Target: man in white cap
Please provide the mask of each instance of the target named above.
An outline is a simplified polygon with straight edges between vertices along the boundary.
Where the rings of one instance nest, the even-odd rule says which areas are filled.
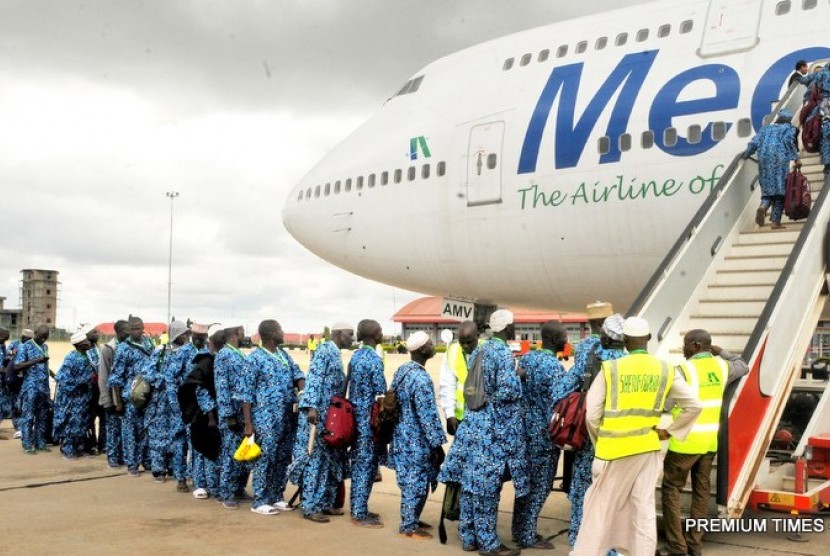
[[[600,329],[598,349],[591,349],[584,361],[568,370],[555,385],[551,398],[553,407],[572,393],[578,391],[587,392],[596,376],[601,369],[602,362],[621,358],[626,355],[623,340],[623,330],[624,318],[619,314],[614,314],[605,318]],[[582,521],[584,497],[593,480],[591,470],[594,459],[594,447],[589,438],[580,450],[574,451],[565,451],[573,454],[573,475],[568,494],[568,498],[571,504],[571,517],[569,531],[569,545],[574,546]]]
[[[602,370],[593,381],[586,398],[586,422],[589,434],[595,446],[594,481],[586,493],[583,520],[574,548],[574,554],[590,556],[605,554],[612,549],[632,554],[654,554],[657,544],[655,498],[656,483],[662,469],[661,438],[671,436],[683,440],[691,429],[702,408],[696,394],[684,380],[682,373],[667,363],[647,353],[648,342],[651,337],[648,322],[639,317],[630,317],[624,321],[623,336],[628,356],[602,364]],[[673,423],[659,434],[657,429],[668,395],[681,408]]]
[[[306,455],[312,425],[316,425],[318,433],[307,465],[299,471],[301,476],[292,475],[291,480],[301,486],[301,499],[303,518],[316,523],[329,523],[329,516],[343,515],[343,510],[335,507],[338,485],[345,478],[346,464],[346,450],[334,448],[324,440],[322,432],[332,396],[345,394],[346,378],[343,369],[341,349],[351,348],[354,335],[353,325],[340,321],[331,327],[331,340],[323,343],[319,346],[310,365],[304,391],[300,398],[299,407],[300,411],[298,432],[294,447],[294,459]]]
[[[241,342],[244,338],[244,327],[241,322],[231,322],[225,324],[224,332],[226,341],[225,345],[216,353],[214,361],[214,374],[216,390],[216,398],[222,447],[219,461],[220,469],[220,493],[223,509],[238,510],[238,498],[245,498],[245,488],[252,463],[236,461],[233,456],[243,438],[244,420],[240,398],[243,389],[245,366],[245,356],[239,348]]]
[[[83,455],[88,425],[91,419],[90,411],[93,398],[93,379],[96,369],[86,354],[91,347],[91,343],[83,330],[78,330],[69,339],[75,349],[67,355],[55,377],[60,392],[56,399],[54,412],[55,418],[54,435],[61,440],[61,449],[64,459],[71,460],[77,459]]]
[[[33,337],[34,333],[32,329],[23,329],[21,333],[21,338],[17,340],[12,341],[6,349],[3,364],[3,368],[7,367],[9,362],[13,362],[20,347]],[[19,425],[20,415],[20,392],[19,389],[15,392],[10,392],[12,411],[12,421],[15,432],[12,438],[17,439],[21,438],[21,433]]]
[[[528,495],[530,490],[526,454],[526,444],[521,408],[522,388],[512,352],[505,342],[515,339],[514,315],[508,310],[497,310],[491,315],[490,322],[493,337],[473,351],[469,359],[469,370],[465,392],[466,407],[464,420],[459,428],[445,464],[439,476],[441,482],[456,482],[461,484],[459,533],[465,550],[479,550],[480,554],[510,556],[518,554],[519,550],[507,548],[500,540],[496,531],[498,508],[502,483],[509,478],[513,481],[517,498]],[[480,398],[482,393],[469,390],[478,375],[482,377],[485,401],[477,410],[470,406],[471,395]]]
[[[173,320],[168,327],[169,344],[156,351],[145,369],[145,380],[155,389],[146,409],[146,420],[149,431],[149,444],[152,474],[156,482],[163,483],[169,469],[177,481],[177,491],[185,494],[189,490],[186,483],[187,471],[187,435],[178,398],[178,390],[185,378],[190,362],[196,354],[196,348],[188,342],[189,330],[185,321]]]
[[[20,346],[15,357],[14,364],[15,372],[22,373],[23,379],[20,395],[21,416],[19,422],[22,446],[26,454],[33,454],[37,451],[52,451],[46,446],[47,436],[50,397],[48,360],[49,360],[47,341],[50,333],[49,326],[40,323],[33,332],[33,337]]]
[[[188,374],[195,373],[199,376],[193,380],[202,380],[195,388],[195,395],[199,410],[207,419],[208,429],[217,428],[217,407],[215,393],[214,368],[214,355],[224,347],[226,339],[223,326],[216,323],[207,327],[208,345],[208,352],[201,352],[194,359],[189,367]],[[212,496],[221,501],[220,486],[220,457],[215,461],[210,459],[196,449],[201,440],[195,437],[203,430],[196,426],[196,436],[193,432],[194,428],[191,423],[190,436],[191,440],[193,495],[195,499],[206,499]]]
[[[395,470],[397,483],[401,491],[401,523],[399,529],[401,536],[415,540],[427,540],[433,537],[427,530],[430,526],[420,521],[420,516],[430,491],[437,487],[437,475],[444,456],[442,445],[446,439],[438,413],[432,381],[424,365],[435,353],[434,345],[428,334],[422,331],[416,331],[407,338],[407,348],[412,359],[398,368],[389,387],[395,391],[400,409],[400,416],[392,437],[389,454],[389,466]]]

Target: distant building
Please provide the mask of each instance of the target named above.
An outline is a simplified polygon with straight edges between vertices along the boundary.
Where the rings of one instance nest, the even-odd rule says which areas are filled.
[[[33,328],[39,324],[45,324],[52,328],[56,328],[56,319],[58,295],[58,272],[53,270],[31,269],[25,269],[21,271],[22,276],[20,284],[21,312],[21,328]]]
[[[5,303],[6,297],[0,296],[0,328],[6,328],[10,333],[12,338],[17,338],[19,335],[22,328],[20,325],[21,319],[21,309],[11,309],[5,308]]]
[[[434,342],[439,342],[441,329],[449,329],[456,335],[459,322],[454,320],[441,317],[442,305],[442,297],[424,297],[415,300],[400,309],[392,318],[394,322],[402,324],[402,338],[407,338],[411,333],[421,330],[429,333]],[[557,320],[563,323],[568,332],[569,341],[576,344],[589,333],[586,314],[549,311],[541,311],[510,307],[505,307],[514,313],[516,326],[517,340],[528,340],[532,342],[541,340],[541,325],[550,320]]]

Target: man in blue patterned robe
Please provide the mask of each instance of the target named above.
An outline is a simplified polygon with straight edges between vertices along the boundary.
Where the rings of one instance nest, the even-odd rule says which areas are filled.
[[[345,477],[347,472],[346,451],[331,446],[325,441],[322,434],[332,396],[344,394],[345,378],[340,350],[351,347],[354,333],[353,327],[346,323],[339,323],[332,326],[331,340],[321,344],[316,351],[307,375],[305,389],[300,398],[299,406],[300,410],[298,430],[294,448],[294,459],[308,459],[305,466],[296,466],[290,478],[296,484],[300,485],[303,517],[315,523],[327,523],[330,515],[342,515],[342,510],[334,508],[338,485]],[[316,436],[310,455],[308,449],[312,425],[316,427]]]
[[[514,556],[519,551],[509,549],[501,543],[496,530],[499,499],[503,482],[511,478],[517,498],[526,496],[530,489],[526,452],[527,448],[521,414],[522,387],[512,353],[505,341],[515,339],[515,329],[512,312],[498,309],[491,317],[489,324],[494,336],[474,351],[468,359],[471,374],[480,353],[482,358],[484,392],[487,401],[478,411],[469,408],[469,395],[465,396],[466,406],[465,417],[458,429],[457,434],[439,478],[441,482],[459,482],[461,486],[459,534],[465,550],[478,549],[483,555]],[[469,523],[472,527],[461,527]]]
[[[38,325],[34,331],[33,338],[27,341],[18,348],[14,361],[15,372],[24,374],[20,394],[21,417],[18,422],[20,429],[23,450],[28,454],[34,454],[38,451],[52,451],[46,446],[47,437],[49,409],[51,404],[49,387],[48,348],[46,341],[49,337],[49,327],[45,325]]]
[[[76,349],[67,355],[56,375],[55,379],[60,390],[60,400],[61,408],[55,407],[56,423],[59,412],[63,416],[61,429],[59,434],[61,441],[61,451],[65,459],[74,460],[83,455],[91,416],[91,406],[94,395],[93,384],[95,370],[86,353],[91,349],[91,344],[84,332],[80,331],[72,335],[70,341]]]
[[[350,508],[353,524],[369,528],[379,528],[383,526],[378,516],[369,512],[368,503],[378,468],[379,455],[371,426],[371,410],[376,397],[384,394],[386,390],[383,361],[376,350],[383,336],[380,324],[373,320],[361,320],[357,328],[357,340],[363,344],[353,355],[350,362],[350,382],[348,388],[348,398],[354,406],[357,435],[355,443],[350,450],[351,472]]]
[[[530,492],[527,496],[515,498],[512,529],[514,539],[521,548],[552,549],[553,545],[550,541],[542,538],[537,532],[538,517],[551,490],[559,458],[559,450],[552,446],[548,430],[553,408],[551,402],[553,390],[565,371],[555,354],[563,350],[567,341],[566,329],[558,321],[548,321],[541,327],[542,349],[528,353],[519,361],[519,374],[522,378],[523,394],[521,404],[523,410],[524,428],[527,445],[528,465],[530,480]]]
[[[425,530],[428,526],[419,520],[430,490],[436,489],[438,472],[444,459],[443,444],[446,438],[438,413],[433,383],[424,365],[435,353],[433,342],[425,332],[419,331],[410,335],[407,341],[407,348],[411,356],[411,361],[404,364],[396,371],[390,387],[396,394],[400,410],[400,417],[393,434],[389,455],[389,466],[395,470],[397,482],[401,492],[401,523],[399,529],[401,535],[414,540],[427,540],[433,536]]]
[[[114,357],[112,368],[106,385],[112,389],[116,412],[121,415],[121,435],[124,460],[127,466],[129,476],[139,477],[138,464],[144,464],[145,469],[149,468],[149,458],[147,434],[143,409],[137,409],[130,399],[132,383],[135,378],[143,369],[153,352],[154,345],[151,339],[144,334],[144,324],[141,318],[131,316],[128,321],[128,336],[126,340],[118,344]]]
[[[284,501],[285,476],[293,447],[291,434],[295,387],[302,389],[305,382],[304,375],[288,354],[278,348],[285,341],[282,329],[277,320],[265,320],[260,323],[258,330],[262,345],[246,358],[244,380],[238,398],[241,402],[245,423],[245,437],[255,436],[256,441],[260,446],[263,454],[254,462],[253,481],[254,499],[251,510],[262,515],[272,515],[293,509]]]
[[[783,212],[787,178],[790,162],[798,161],[797,129],[790,123],[793,115],[788,109],[781,109],[776,122],[765,126],[752,138],[742,157],[747,158],[757,151],[759,160],[759,180],[761,188],[761,204],[756,212],[756,222],[759,226],[763,226],[766,212],[771,206],[771,228],[776,229],[784,228],[780,223]]]

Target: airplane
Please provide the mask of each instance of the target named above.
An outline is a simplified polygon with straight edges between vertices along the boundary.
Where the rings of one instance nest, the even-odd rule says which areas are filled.
[[[306,248],[331,263],[363,277],[408,290],[472,300],[481,305],[508,304],[575,312],[599,297],[626,308],[723,173],[733,156],[742,150],[785,90],[796,61],[830,58],[826,41],[827,1],[681,0],[644,4],[539,27],[474,46],[432,62],[417,72],[367,121],[322,159],[290,192],[283,211],[284,227]]]

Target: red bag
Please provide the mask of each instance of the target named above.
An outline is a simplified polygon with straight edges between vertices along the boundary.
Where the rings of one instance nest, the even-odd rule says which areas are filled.
[[[811,153],[817,153],[820,149],[820,144],[822,137],[822,118],[820,112],[816,111],[816,113],[808,118],[802,128],[802,143],[804,151]]]
[[[784,208],[784,213],[792,220],[798,220],[809,216],[812,203],[809,181],[804,176],[798,167],[788,174],[785,193]]]
[[[553,445],[559,449],[576,451],[584,446],[588,435],[585,423],[585,400],[586,392],[576,391],[559,401],[554,408],[553,415],[548,427],[548,431]]]
[[[810,89],[809,93],[805,102],[801,109],[799,117],[800,123],[803,127],[811,114],[820,103],[822,98],[821,92],[817,86],[813,85]]]
[[[325,441],[331,446],[335,448],[342,449],[349,447],[355,441],[356,431],[353,404],[344,397],[335,395],[331,399],[326,418],[324,429],[322,434]]]

